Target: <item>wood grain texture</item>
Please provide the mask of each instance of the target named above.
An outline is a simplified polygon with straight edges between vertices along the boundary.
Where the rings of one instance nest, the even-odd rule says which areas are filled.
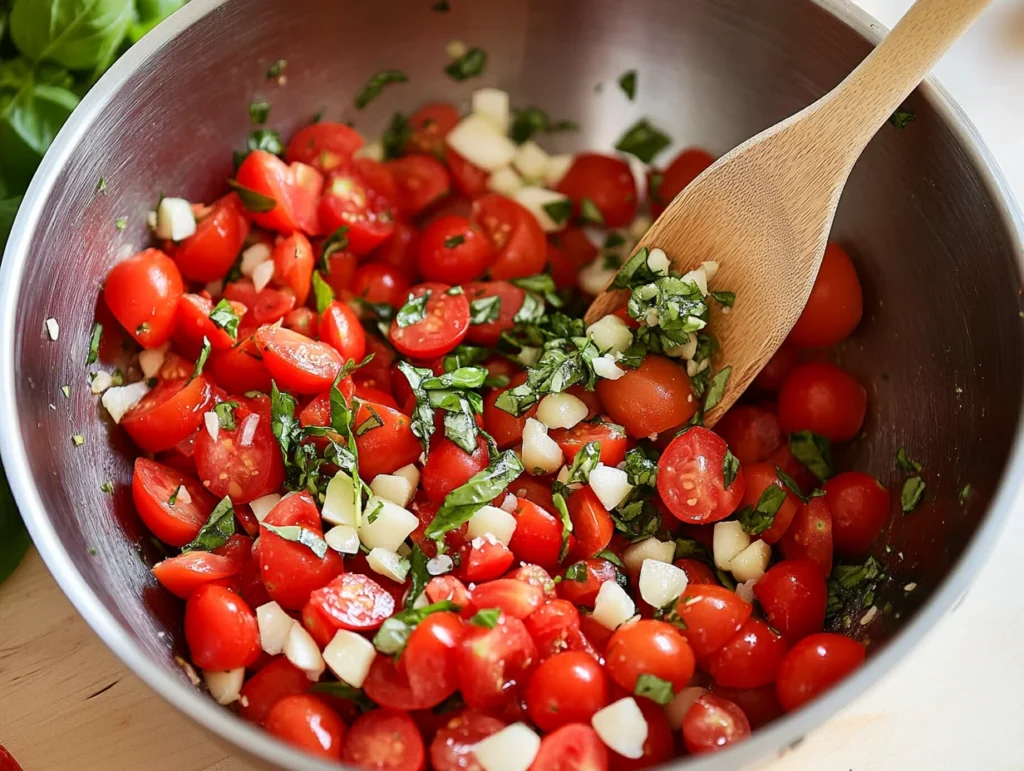
[[[739,145],[712,165],[673,200],[636,246],[663,249],[681,274],[710,259],[720,262],[715,287],[736,292],[736,306],[727,316],[713,306],[711,328],[721,344],[721,363],[731,365],[732,371],[723,399],[704,416],[705,424],[712,427],[744,390],[784,341],[806,303],[818,271],[842,190],[853,166],[869,140],[948,49],[968,28],[991,0],[918,0],[883,42],[837,87],[807,108]],[[586,313],[590,324],[624,305],[626,293],[619,291],[600,294]]]

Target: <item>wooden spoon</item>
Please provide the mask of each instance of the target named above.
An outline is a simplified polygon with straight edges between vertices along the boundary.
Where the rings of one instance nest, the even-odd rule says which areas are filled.
[[[714,310],[710,328],[721,344],[723,363],[733,367],[723,397],[703,418],[711,427],[734,402],[782,344],[804,308],[816,278],[840,196],[851,169],[869,140],[991,0],[918,0],[885,39],[844,81],[814,104],[736,147],[706,170],[671,202],[636,246],[663,249],[681,274],[709,259],[720,263],[713,287],[736,292],[736,307],[727,315]],[[588,325],[623,306],[629,295],[625,290],[607,290],[597,297],[585,315]]]

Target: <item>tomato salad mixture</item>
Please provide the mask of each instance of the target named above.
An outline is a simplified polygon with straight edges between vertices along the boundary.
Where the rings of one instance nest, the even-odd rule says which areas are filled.
[[[730,369],[713,367],[712,306],[728,313],[737,298],[714,284],[714,261],[679,276],[660,249],[632,251],[650,220],[629,163],[611,154],[548,155],[530,138],[508,136],[508,94],[482,88],[465,118],[448,104],[429,104],[370,144],[348,126],[316,121],[283,145],[262,129],[239,158],[229,193],[208,206],[165,197],[150,220],[158,243],[114,265],[102,289],[105,308],[142,349],[135,383],[103,371],[93,376],[93,390],[140,450],[131,487],[139,516],[169,552],[152,570],[164,588],[185,601],[184,632],[190,658],[215,700],[308,753],[370,769],[630,769],[656,765],[679,754],[720,751],[782,713],[798,708],[863,664],[865,646],[835,631],[858,627],[842,611],[882,576],[867,551],[887,518],[890,494],[875,479],[855,471],[833,472],[829,444],[855,438],[865,418],[866,390],[831,363],[802,363],[801,349],[825,349],[849,335],[862,316],[859,280],[844,249],[830,244],[807,310],[755,385],[765,403],[741,403],[709,431],[701,417],[722,395]],[[654,214],[713,160],[691,148],[648,178],[646,197]],[[588,301],[610,279],[629,294],[628,306],[588,327],[581,318]],[[90,363],[104,333],[96,326]]]

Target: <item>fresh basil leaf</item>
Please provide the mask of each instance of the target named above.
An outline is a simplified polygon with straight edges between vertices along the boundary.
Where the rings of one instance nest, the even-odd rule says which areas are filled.
[[[581,583],[586,583],[588,579],[589,575],[587,564],[581,561],[573,564],[567,567],[564,573],[564,580],[570,580]]]
[[[912,512],[920,503],[926,489],[926,484],[920,476],[912,476],[904,481],[901,491],[901,508],[904,514]]]
[[[584,197],[580,202],[580,216],[581,220],[587,223],[600,226],[604,225],[604,219],[603,214],[592,199]]]
[[[960,490],[958,494],[958,500],[961,505],[965,504],[971,496],[972,492],[972,486],[970,483],[966,483]]]
[[[921,464],[909,458],[907,455],[904,447],[900,447],[897,451],[896,459],[897,467],[901,470],[909,472],[920,472],[922,467]]]
[[[648,261],[649,251],[646,247],[642,247],[632,254],[619,270],[610,288],[621,289],[632,289],[655,282],[662,276],[649,268]]]
[[[409,556],[410,564],[411,585],[406,597],[405,609],[412,609],[413,605],[423,592],[432,577],[427,569],[428,558],[418,544],[413,543]]]
[[[790,438],[790,451],[794,458],[806,467],[821,481],[827,481],[834,473],[834,468],[831,451],[831,444],[828,439],[808,431],[793,432]]]
[[[575,337],[570,339],[549,339],[544,345],[544,351],[536,363],[527,369],[526,382],[503,392],[495,402],[497,408],[516,416],[520,416],[547,394],[560,393],[578,383],[588,390],[593,390],[597,377],[593,369],[593,361],[600,353],[593,341],[586,337]],[[541,330],[543,322],[556,318],[562,314],[550,314],[544,319],[538,320],[534,328],[540,335],[547,336]]]
[[[531,138],[536,132],[544,132],[548,133],[577,130],[579,125],[570,120],[552,121],[544,110],[534,107],[514,109],[509,135],[516,144],[522,144]]]
[[[514,451],[506,450],[491,461],[488,467],[474,475],[465,483],[448,494],[425,531],[427,537],[438,539],[449,531],[459,527],[502,492],[523,473],[524,467]]]
[[[432,292],[428,290],[421,295],[417,296],[410,295],[408,301],[399,310],[396,316],[396,323],[399,328],[404,328],[423,321],[426,317],[426,308]]]
[[[806,504],[811,498],[804,494],[796,480],[786,473],[776,465],[776,470],[778,478],[783,484],[787,488],[798,498]]]
[[[570,543],[570,536],[573,530],[573,524],[567,506],[565,498],[561,492],[554,492],[552,496],[552,501],[554,506],[558,512],[562,523],[561,544],[558,559],[562,563],[568,554]]]
[[[543,298],[545,302],[557,308],[564,304],[553,278],[550,274],[543,273],[530,276],[510,279],[510,283],[533,294]]]
[[[601,442],[593,441],[587,443],[577,451],[569,467],[566,484],[588,484],[590,473],[600,464]]]
[[[595,558],[599,559],[603,559],[610,562],[620,568],[625,568],[624,564],[617,554],[609,549],[605,549],[595,554]]]
[[[285,464],[289,463],[293,450],[298,442],[301,426],[295,415],[297,404],[295,398],[277,388],[276,382],[272,382],[271,397],[271,428],[278,442]]]
[[[864,598],[872,598],[878,586],[886,577],[881,564],[873,557],[868,557],[864,563],[859,565],[835,565],[827,580],[828,596],[826,608],[826,621],[835,620],[846,607],[861,608]]]
[[[348,234],[350,226],[342,225],[333,232],[323,243],[320,261],[320,269],[326,274],[330,274],[330,259],[335,253],[343,251],[348,248],[349,244]]]
[[[361,714],[375,709],[376,705],[363,691],[340,681],[322,681],[311,684],[309,691],[315,693],[322,693],[340,699],[353,702]]]
[[[70,85],[70,76],[65,70],[61,76],[53,78],[60,84],[47,84],[39,70],[43,65],[35,65],[23,59],[11,62],[0,61],[0,155],[3,159],[3,181],[19,192],[27,187],[45,152],[78,103],[78,98],[64,86]],[[0,197],[6,197],[6,192],[0,190]],[[13,208],[13,200],[6,203]],[[51,65],[44,65],[52,71]]]
[[[403,114],[395,112],[389,125],[382,134],[380,140],[382,146],[384,161],[400,156],[404,148],[411,138],[413,133],[413,129]]]
[[[652,458],[643,448],[638,446],[627,451],[625,458],[625,469],[628,481],[633,487],[646,487],[651,488],[655,486],[658,473],[658,467],[656,458]]]
[[[662,132],[656,128],[646,119],[642,119],[628,129],[614,147],[621,152],[633,155],[644,163],[651,163],[654,157],[671,144],[671,140]]]
[[[740,464],[737,458],[731,452],[727,447],[723,460],[722,469],[723,467],[723,485],[724,489],[728,489],[735,480],[740,468]]]
[[[450,372],[465,366],[481,364],[487,360],[492,354],[491,349],[485,348],[480,346],[466,345],[460,345],[444,356],[442,361],[443,367],[446,372]]]
[[[134,21],[129,27],[127,39],[133,44],[137,42],[158,24],[183,6],[187,0],[136,0],[136,13]]]
[[[240,406],[237,401],[225,401],[217,404],[214,408],[215,415],[217,416],[220,429],[227,431],[234,431],[237,427],[234,410]]]
[[[362,110],[372,101],[380,95],[386,86],[393,84],[408,82],[408,78],[401,70],[385,70],[376,74],[367,82],[356,96],[354,102],[357,109]]]
[[[495,294],[491,296],[483,297],[473,300],[470,304],[470,324],[475,325],[493,322],[499,318],[501,307],[501,298]]]
[[[489,629],[493,629],[497,624],[501,615],[501,610],[497,608],[491,608],[489,609],[481,609],[468,620],[470,624],[476,626]]]
[[[454,80],[461,81],[481,75],[485,69],[487,58],[486,52],[481,48],[473,47],[462,56],[455,60],[445,68],[445,72]]]
[[[211,551],[225,544],[230,537],[235,533],[235,516],[233,506],[230,497],[225,496],[212,511],[208,519],[200,529],[196,537],[182,548],[183,553],[194,551]]]
[[[445,248],[451,249],[457,247],[465,242],[465,236],[461,234],[456,234],[458,235],[451,236],[445,239],[444,244]]]
[[[515,314],[513,318],[513,324],[523,324],[535,321],[543,317],[545,309],[545,303],[536,295],[528,292],[524,297],[522,306]]]
[[[279,133],[275,130],[262,128],[251,131],[248,137],[245,151],[235,151],[234,166],[236,172],[248,155],[253,151],[260,150],[279,156],[283,156],[285,148]]]
[[[249,211],[257,213],[266,213],[272,211],[277,205],[277,201],[274,199],[242,185],[233,179],[229,179],[227,183],[239,196],[245,208]]]
[[[268,69],[266,75],[266,80],[275,80],[279,78],[283,75],[287,65],[287,60],[283,59],[275,60]]]
[[[915,114],[911,111],[900,108],[896,110],[889,118],[887,121],[899,129],[903,129],[911,122],[915,121]]]
[[[636,679],[634,693],[638,696],[645,697],[661,705],[665,705],[673,700],[675,693],[671,683],[652,674],[642,673]]]
[[[634,101],[636,93],[637,79],[637,70],[629,70],[619,77],[618,83],[620,87],[630,101]]]
[[[317,313],[322,315],[334,300],[335,296],[332,288],[323,278],[319,270],[313,272],[312,277],[312,287],[316,303]]]
[[[661,515],[656,507],[647,500],[639,499],[622,504],[610,513],[616,530],[624,535],[629,541],[634,542],[656,535],[661,529],[662,523]]]
[[[407,609],[396,613],[389,618],[385,620],[373,638],[373,645],[380,652],[386,655],[398,655],[403,651],[408,640],[416,626],[428,616],[437,612],[459,612],[462,608],[451,601],[446,600],[418,609]]]
[[[89,351],[87,355],[86,364],[88,365],[93,363],[97,360],[99,348],[103,330],[102,324],[96,321],[93,325],[90,337]]]
[[[34,0],[16,0],[11,8],[9,23],[11,38],[21,53],[38,62],[51,61],[72,70],[89,71],[101,71],[109,66],[133,19],[135,9],[133,0],[53,0],[49,2]]]
[[[560,225],[568,221],[572,212],[572,202],[567,198],[562,200],[552,201],[542,205],[542,208],[556,225]]]
[[[429,450],[431,438],[434,432],[434,411],[430,404],[425,390],[421,385],[423,381],[433,376],[432,371],[424,368],[418,368],[404,361],[400,361],[397,366],[399,370],[405,377],[416,399],[416,403],[411,416],[411,429],[414,435],[419,438],[425,452]]]
[[[203,369],[211,351],[211,345],[208,339],[204,336],[201,350],[194,365],[193,370],[188,382],[191,382],[202,373]]]
[[[725,390],[731,371],[731,366],[726,366],[717,372],[711,379],[707,389],[704,405],[705,412],[710,410],[720,402]]]
[[[277,526],[265,522],[261,522],[261,527],[289,542],[298,543],[310,549],[317,558],[323,559],[327,552],[328,547],[326,541],[318,534],[312,530],[293,525]]]
[[[758,535],[769,529],[774,522],[776,514],[786,499],[786,492],[779,486],[772,484],[764,490],[753,507],[746,507],[740,511],[737,517],[744,531],[752,535]]]
[[[253,102],[249,106],[249,113],[251,122],[256,126],[260,126],[266,123],[269,117],[270,109],[270,104],[262,100]]]
[[[683,558],[695,559],[710,564],[711,562],[711,555],[707,549],[697,541],[691,538],[676,538],[676,550],[674,556],[674,560],[685,559]]]
[[[237,340],[237,334],[239,325],[241,319],[230,302],[226,299],[221,299],[208,315],[215,326],[225,331],[232,340]]]
[[[371,416],[367,418],[354,429],[355,436],[360,437],[370,431],[383,426],[384,421],[378,412],[368,402],[364,405]]]
[[[668,623],[683,631],[687,630],[688,626],[679,615],[677,610],[680,598],[676,597],[668,602],[664,605],[656,610],[654,615],[655,619]]]
[[[720,304],[724,307],[731,308],[734,306],[736,297],[735,293],[730,291],[712,291],[708,293]]]
[[[606,250],[614,249],[625,244],[626,240],[622,234],[616,231],[613,231],[606,236],[602,248]]]

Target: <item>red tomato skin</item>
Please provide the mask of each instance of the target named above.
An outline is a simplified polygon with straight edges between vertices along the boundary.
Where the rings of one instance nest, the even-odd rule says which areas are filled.
[[[449,575],[433,577],[428,583],[425,589],[428,599],[433,603],[449,600],[464,609],[470,606],[471,602],[469,591],[465,585],[456,577]]]
[[[707,693],[698,698],[684,717],[682,731],[685,748],[692,754],[700,754],[719,751],[738,741],[745,739],[750,735],[751,727],[747,718],[742,709],[734,703],[714,693]]]
[[[387,188],[390,175],[384,167],[366,159],[362,160],[369,161],[358,168],[353,166],[333,171],[325,184],[318,209],[321,224],[325,232],[333,232],[343,226],[347,226],[348,250],[359,256],[370,253],[390,237],[394,229],[394,219],[391,207],[391,202],[379,188]],[[377,190],[367,177],[375,177]],[[389,193],[394,194],[393,181]]]
[[[324,310],[319,323],[319,339],[334,348],[345,361],[359,362],[366,356],[366,335],[357,315],[346,303],[334,301]]]
[[[537,647],[539,660],[543,661],[562,652],[575,649],[580,639],[580,615],[575,605],[565,599],[553,599],[528,616],[524,622]]]
[[[609,513],[588,485],[569,495],[568,509],[573,528],[573,534],[576,540],[576,545],[570,552],[575,559],[591,557],[609,546],[614,530],[614,524]]]
[[[722,520],[734,511],[743,499],[747,486],[743,469],[739,469],[728,488],[724,487],[723,461],[728,448],[724,440],[711,430],[697,426],[689,429],[672,440],[658,461],[659,469],[657,488],[666,507],[679,520],[693,524],[708,524]]]
[[[608,422],[595,420],[582,422],[570,429],[555,429],[548,432],[552,439],[558,443],[568,465],[572,463],[578,451],[591,442],[598,442],[600,450],[600,462],[607,466],[616,466],[624,461],[629,444],[623,427]]]
[[[536,647],[521,620],[502,615],[491,629],[471,625],[467,627],[456,655],[459,688],[468,706],[481,709],[498,706],[507,698],[507,689],[524,682],[537,658]]]
[[[636,215],[638,204],[638,195],[635,181],[628,163],[618,158],[596,153],[581,153],[576,155],[572,165],[557,186],[557,190],[572,199],[574,215],[579,215],[582,198],[589,198],[601,213],[604,225],[610,228],[624,227],[632,222]]]
[[[598,558],[589,558],[581,561],[585,564],[587,573],[584,581],[571,580],[563,580],[557,586],[558,595],[576,606],[584,607],[592,609],[601,585],[606,581],[617,581],[620,574],[618,568],[610,561]]]
[[[217,501],[198,481],[162,464],[143,458],[136,458],[132,482],[133,499],[136,510],[148,529],[162,541],[176,547],[182,546],[194,539],[216,505]],[[168,504],[171,494],[181,485],[185,486],[191,499],[191,503],[177,503],[172,507]]]
[[[301,129],[293,136],[286,149],[285,158],[288,163],[299,162],[316,168],[320,171],[326,173],[348,162],[354,152],[362,147],[364,143],[362,136],[352,128],[343,124],[328,122],[317,122]]]
[[[720,585],[713,569],[706,564],[696,559],[683,558],[674,562],[675,566],[680,568],[686,573],[688,581],[688,585],[705,584],[714,585]]]
[[[649,192],[652,213],[656,218],[678,194],[714,162],[714,157],[705,150],[697,148],[686,148],[660,173],[660,181],[649,175],[651,186]]]
[[[166,589],[179,598],[187,600],[199,587],[212,582],[227,587],[231,578],[238,574],[241,567],[241,561],[229,557],[207,552],[196,551],[174,556],[155,564],[152,569],[155,577]]]
[[[375,250],[370,256],[370,261],[388,265],[398,270],[400,274],[412,281],[416,280],[419,231],[414,225],[399,219],[395,224],[395,230],[391,237]]]
[[[197,667],[208,670],[224,671],[251,665],[260,655],[259,633],[255,614],[245,601],[225,587],[212,584],[208,584],[199,588],[191,595],[186,604],[184,630],[193,662]]]
[[[630,437],[641,438],[667,431],[687,422],[696,411],[698,402],[693,394],[691,383],[684,369],[676,362],[662,356],[648,355],[637,369],[627,371],[625,375],[616,380],[599,379],[597,386],[597,392],[607,409],[607,413],[613,422],[623,426]]]
[[[726,441],[730,450],[743,466],[768,460],[783,445],[784,437],[777,418],[771,411],[758,406],[736,405],[728,410],[715,426],[715,431]]]
[[[346,734],[341,757],[342,762],[361,768],[379,771],[424,771],[426,762],[426,749],[420,731],[415,722],[405,711],[377,709],[360,716],[349,728]]]
[[[386,406],[394,410],[399,410],[399,406],[394,398],[391,394],[374,387],[366,384],[366,381],[356,381],[355,386],[355,394],[361,401]]]
[[[418,438],[413,434],[409,417],[396,410],[384,405],[360,402],[356,415],[357,426],[372,416],[369,410],[371,406],[385,424],[356,437],[356,443],[359,453],[359,472],[364,479],[372,479],[379,474],[389,474],[402,467],[417,461],[422,451]]]
[[[523,564],[508,573],[506,578],[518,581],[540,589],[545,601],[556,599],[555,583],[550,573],[539,565],[533,564]]]
[[[212,352],[207,365],[208,372],[215,382],[227,391],[233,393],[244,393],[250,391],[260,391],[266,393],[270,391],[272,379],[269,372],[263,363],[253,335],[243,339],[227,350]]]
[[[256,331],[255,342],[263,357],[263,361],[272,377],[282,389],[304,394],[316,394],[329,389],[345,362],[337,350],[329,345],[313,340],[281,327],[264,326]]]
[[[471,200],[483,195],[487,192],[486,184],[489,177],[489,173],[473,164],[448,146],[443,153],[452,176],[454,187],[462,196]]]
[[[525,619],[540,607],[545,601],[544,591],[536,585],[511,578],[503,578],[478,585],[472,592],[471,597],[472,606],[478,610],[489,609],[498,609],[509,618]]]
[[[209,282],[223,278],[229,271],[249,234],[250,226],[244,215],[244,209],[237,193],[230,193],[212,204],[209,214],[198,222],[196,232],[175,246],[172,256],[184,278],[195,282]]]
[[[457,613],[438,612],[430,615],[413,630],[398,665],[405,671],[410,687],[419,704],[432,708],[452,695],[458,688],[457,663],[457,652],[466,628]]]
[[[489,540],[485,538],[478,538],[461,549],[461,563],[458,570],[460,578],[466,582],[477,583],[497,579],[506,573],[511,567],[514,561],[514,554],[500,542]]]
[[[704,660],[732,639],[751,617],[753,606],[726,588],[716,585],[699,585],[685,589],[676,607],[676,611],[686,628],[680,632],[687,640],[697,660]]]
[[[539,565],[548,570],[557,569],[562,545],[562,524],[560,519],[529,500],[517,498],[517,506],[514,513],[518,523],[508,545],[518,561]]]
[[[258,725],[262,725],[274,704],[288,696],[305,693],[312,684],[306,674],[290,663],[283,655],[275,658],[269,663],[247,679],[240,692],[239,713],[243,718]]]
[[[370,631],[376,629],[395,612],[395,600],[379,583],[368,577],[357,573],[343,573],[324,586],[311,592],[302,614],[304,625],[320,645],[326,646],[339,630],[358,631]]]
[[[550,732],[572,723],[589,723],[592,716],[610,703],[610,689],[607,676],[603,668],[592,656],[580,651],[568,651],[551,657],[538,666],[531,676],[525,691],[527,711],[531,719],[542,731]]]
[[[297,333],[307,337],[318,337],[318,329],[319,317],[315,311],[306,307],[302,307],[294,309],[284,316],[282,325],[286,328]]]
[[[243,278],[226,284],[223,297],[233,302],[238,302],[245,306],[247,310],[239,328],[251,332],[255,326],[273,323],[284,318],[296,305],[295,296],[291,292],[268,287],[258,291],[250,278]],[[240,334],[240,338],[248,335]]]
[[[237,342],[225,330],[215,325],[209,316],[215,305],[205,294],[195,294],[185,293],[179,302],[177,323],[173,337],[176,342],[181,342],[197,351],[201,349],[204,337],[208,339],[213,350],[223,350],[231,348]],[[246,311],[245,306],[231,301],[231,307],[240,319]]]
[[[819,496],[800,506],[789,528],[779,543],[783,555],[790,559],[806,558],[815,562],[823,576],[828,576],[832,571],[833,553],[832,517],[825,498]]]
[[[463,287],[471,303],[478,298],[498,297],[499,311],[497,320],[479,324],[471,324],[466,337],[469,342],[490,347],[496,347],[502,332],[513,328],[515,316],[523,306],[526,294],[524,290],[508,282],[502,281],[491,281],[489,282],[470,282]]]
[[[767,392],[778,392],[788,375],[797,365],[799,361],[799,353],[794,347],[783,344],[756,376],[753,384],[757,388]]]
[[[789,713],[815,698],[862,665],[865,658],[865,649],[863,645],[842,635],[827,633],[810,635],[796,643],[783,660],[776,683],[776,692],[783,709]]]
[[[783,484],[779,478],[775,466],[771,463],[755,463],[744,467],[745,490],[740,506],[755,506],[760,497],[767,488],[772,485],[785,489]],[[760,539],[772,546],[785,534],[796,514],[801,501],[793,494],[786,489],[786,496],[776,513],[771,526],[760,534]]]
[[[203,374],[189,382],[185,380],[162,381],[123,416],[120,424],[139,448],[146,452],[158,452],[170,449],[187,439],[202,426],[204,413],[212,407],[214,399],[213,387]]]
[[[452,287],[442,283],[423,283],[413,289],[410,296],[418,298],[430,292],[425,308],[425,318],[405,327],[399,327],[397,318],[392,324],[389,337],[395,348],[401,353],[411,358],[430,359],[441,356],[456,347],[465,337],[469,327],[470,316],[469,303],[464,293],[453,295],[447,293]]]
[[[409,117],[408,124],[413,131],[406,145],[406,152],[429,154],[439,158],[444,158],[445,152],[444,138],[459,121],[461,117],[453,105],[445,103],[431,103],[420,108]]]
[[[399,269],[391,265],[377,262],[368,262],[361,265],[354,273],[351,290],[354,295],[372,303],[382,303],[399,309],[408,299],[410,283],[407,277],[401,273]]]
[[[269,416],[260,415],[241,406],[235,410],[236,430],[219,429],[216,441],[207,430],[200,431],[195,442],[195,458],[198,474],[204,486],[216,497],[230,496],[234,504],[244,504],[261,497],[278,491],[285,479],[285,470],[280,451],[270,423]],[[252,420],[259,421],[247,447],[242,442],[247,423]]]
[[[833,545],[836,551],[843,556],[860,556],[867,552],[871,544],[878,536],[888,519],[890,496],[888,490],[875,478],[861,472],[848,471],[840,473],[824,484],[826,502],[831,515]]]
[[[751,729],[754,730],[773,721],[782,715],[783,711],[776,694],[776,687],[774,683],[754,689],[742,689],[728,688],[717,685],[713,687],[713,693],[736,704],[742,710],[750,724]]]
[[[857,436],[864,422],[867,409],[867,393],[863,386],[850,375],[835,365],[824,363],[807,363],[798,366],[790,373],[779,392],[778,403],[778,417],[783,430],[789,433],[808,430],[834,441],[846,441]]]
[[[397,187],[397,196],[394,201],[402,212],[414,215],[420,213],[449,194],[452,183],[448,171],[443,164],[434,157],[424,154],[413,154],[385,162],[385,165],[392,174]]]
[[[432,441],[432,445],[422,470],[421,483],[427,498],[432,502],[441,503],[450,492],[464,484],[473,476],[487,467],[489,461],[487,445],[483,438],[479,438],[474,452],[469,454],[445,436],[438,436]]]
[[[732,638],[710,656],[707,662],[709,672],[719,684],[729,687],[742,688],[756,688],[774,682],[787,650],[786,640],[761,621],[751,617]]]
[[[643,746],[643,756],[638,759],[629,759],[610,750],[609,754],[610,766],[611,771],[630,771],[658,766],[669,761],[674,753],[674,739],[672,730],[664,713],[662,707],[646,699],[638,699],[637,701],[648,727],[648,736]]]
[[[799,348],[817,349],[831,347],[848,337],[860,322],[863,310],[863,294],[857,273],[847,252],[839,244],[829,243],[826,247],[816,279],[805,307],[787,339],[787,343]]]
[[[549,235],[547,255],[551,274],[559,290],[577,287],[579,271],[598,256],[598,249],[580,228],[570,226],[557,233]]]
[[[426,709],[426,705],[418,699],[411,689],[405,671],[397,666],[391,657],[379,655],[374,658],[366,679],[363,684],[363,689],[367,696],[379,706],[391,709],[404,710]]]
[[[310,290],[314,263],[313,249],[307,237],[298,231],[287,236],[278,236],[272,251],[274,266],[273,282],[278,286],[291,291],[294,295],[298,306],[304,305]]]
[[[505,723],[499,719],[472,709],[466,709],[457,714],[438,730],[429,748],[430,762],[435,771],[484,771],[473,753],[473,747],[480,741],[505,727]]]
[[[588,725],[576,723],[566,725],[543,737],[532,768],[547,771],[608,771],[608,751],[595,730]]]
[[[178,306],[184,290],[181,274],[178,267],[171,258],[158,249],[145,249],[116,264],[107,275],[104,285],[103,294],[106,305],[124,328],[144,349],[159,347],[169,340],[175,328]]]
[[[694,674],[696,664],[692,650],[684,637],[671,625],[661,621],[642,619],[634,623],[621,627],[613,633],[606,649],[606,667],[609,675],[614,682],[631,693],[635,691],[637,678],[642,674],[652,674],[672,684],[674,692],[683,688]]]
[[[825,579],[818,565],[810,560],[783,560],[772,567],[754,586],[754,593],[762,608],[767,623],[782,633],[791,643],[813,633],[821,631],[824,623],[828,594]]]
[[[506,280],[533,275],[542,271],[547,259],[547,244],[543,231],[533,214],[513,200],[490,192],[474,201],[471,218],[487,235],[494,248],[495,256],[490,268],[490,277],[495,280]]]
[[[292,202],[294,179],[294,174],[284,162],[276,156],[263,150],[255,150],[248,155],[239,167],[235,175],[238,184],[274,200],[276,204],[267,212],[246,211],[248,218],[261,227],[283,233],[291,233],[299,227]]]
[[[323,700],[311,694],[299,694],[284,697],[273,706],[266,718],[264,726],[267,732],[313,755],[340,762],[346,727],[340,716],[327,706]]]
[[[483,418],[486,429],[494,438],[500,448],[505,449],[521,442],[523,432],[527,419],[536,415],[537,405],[533,406],[521,416],[516,417],[496,406],[496,402],[500,395],[507,390],[525,382],[526,377],[525,373],[520,373],[511,379],[508,388],[495,388],[489,391],[485,398]]]

